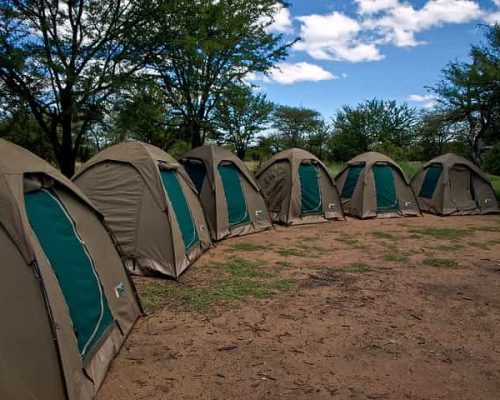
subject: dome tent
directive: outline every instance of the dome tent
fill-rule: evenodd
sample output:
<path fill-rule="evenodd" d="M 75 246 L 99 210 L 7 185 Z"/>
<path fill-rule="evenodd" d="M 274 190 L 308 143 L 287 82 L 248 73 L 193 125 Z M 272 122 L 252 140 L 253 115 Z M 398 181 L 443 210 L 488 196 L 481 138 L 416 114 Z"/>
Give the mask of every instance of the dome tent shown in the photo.
<path fill-rule="evenodd" d="M 346 214 L 352 216 L 360 218 L 380 218 L 414 216 L 421 215 L 414 193 L 408 182 L 404 173 L 398 164 L 390 158 L 380 153 L 374 152 L 367 152 L 355 157 L 345 164 L 335 178 L 339 189 L 342 203 Z"/>
<path fill-rule="evenodd" d="M 162 275 L 176 278 L 183 272 L 207 249 L 212 246 L 204 215 L 192 182 L 181 165 L 167 153 L 154 146 L 139 142 L 124 142 L 103 150 L 90 160 L 78 171 L 73 180 L 101 211 L 124 253 L 127 267 L 131 273 L 141 275 Z"/>
<path fill-rule="evenodd" d="M 257 173 L 257 181 L 261 188 L 273 221 L 289 225 L 323 222 L 344 217 L 342 207 L 337 190 L 336 185 L 327 168 L 319 159 L 312 154 L 304 150 L 295 148 L 280 152 L 264 163 Z"/>
<path fill-rule="evenodd" d="M 411 183 L 416 194 L 420 207 L 423 211 L 440 215 L 464 215 L 498 213 L 500 210 L 491 184 L 479 168 L 465 158 L 449 153 L 431 160 L 416 174 Z"/>
<path fill-rule="evenodd" d="M 110 364 L 141 312 L 133 286 L 129 282 L 126 272 L 114 243 L 102 221 L 102 217 L 78 188 L 47 163 L 26 150 L 0 139 L 0 242 L 3 276 L 0 292 L 2 321 L 0 328 L 0 399 L 61 399 L 90 400 L 96 395 Z"/>
<path fill-rule="evenodd" d="M 205 145 L 194 149 L 185 154 L 181 160 L 198 190 L 199 195 L 213 240 L 219 240 L 230 237 L 243 235 L 260 231 L 271 228 L 272 224 L 263 198 L 259 187 L 245 165 L 236 155 L 221 147 L 213 145 Z"/>

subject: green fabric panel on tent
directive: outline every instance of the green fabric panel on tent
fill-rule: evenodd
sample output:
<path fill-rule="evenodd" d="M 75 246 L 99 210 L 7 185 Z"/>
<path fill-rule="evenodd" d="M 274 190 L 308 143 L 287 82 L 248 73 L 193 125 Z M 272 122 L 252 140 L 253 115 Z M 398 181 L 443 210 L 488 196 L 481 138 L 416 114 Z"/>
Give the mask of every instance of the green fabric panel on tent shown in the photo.
<path fill-rule="evenodd" d="M 234 226 L 251 222 L 250 218 L 241 182 L 240 174 L 235 166 L 231 164 L 218 166 L 218 171 L 221 177 L 224 189 L 227 205 L 230 226 Z"/>
<path fill-rule="evenodd" d="M 301 164 L 299 167 L 299 172 L 301 191 L 301 214 L 321 214 L 323 210 L 322 204 L 321 193 L 319 183 L 319 174 L 316 165 Z"/>
<path fill-rule="evenodd" d="M 358 181 L 359 176 L 364 168 L 364 166 L 350 166 L 348 172 L 348 174 L 344 183 L 343 190 L 342 188 L 341 198 L 347 199 L 351 199 Z"/>
<path fill-rule="evenodd" d="M 374 165 L 373 170 L 375 181 L 376 191 L 377 209 L 381 211 L 399 210 L 399 204 L 397 196 L 392 168 L 390 166 L 382 165 Z"/>
<path fill-rule="evenodd" d="M 200 162 L 195 161 L 187 160 L 184 164 L 186 171 L 190 177 L 198 192 L 198 194 L 201 193 L 202 186 L 206 176 L 206 169 L 204 165 Z"/>
<path fill-rule="evenodd" d="M 432 198 L 439 179 L 442 173 L 442 165 L 432 165 L 427 168 L 426 176 L 420 190 L 418 197 L 431 199 Z"/>
<path fill-rule="evenodd" d="M 112 315 L 94 264 L 83 241 L 78 234 L 76 226 L 64 207 L 52 191 L 44 190 L 39 190 L 25 194 L 25 205 L 30 224 L 57 278 L 69 310 L 81 357 L 84 358 L 89 353 L 105 332 L 114 322 Z"/>
<path fill-rule="evenodd" d="M 164 188 L 172 205 L 178 224 L 180 228 L 184 244 L 186 249 L 190 249 L 199 240 L 197 231 L 186 199 L 181 186 L 176 172 L 172 170 L 161 170 L 161 176 Z"/>

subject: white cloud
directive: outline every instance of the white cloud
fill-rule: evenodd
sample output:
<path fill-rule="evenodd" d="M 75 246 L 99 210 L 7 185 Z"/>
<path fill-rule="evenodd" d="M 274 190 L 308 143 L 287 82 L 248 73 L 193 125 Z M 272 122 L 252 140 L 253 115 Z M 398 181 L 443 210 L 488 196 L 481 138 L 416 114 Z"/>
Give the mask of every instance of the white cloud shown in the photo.
<path fill-rule="evenodd" d="M 284 33 L 293 33 L 293 28 L 291 16 L 290 11 L 287 7 L 282 6 L 280 3 L 275 6 L 276 11 L 272 22 L 267 29 L 269 32 Z"/>
<path fill-rule="evenodd" d="M 373 14 L 385 10 L 395 7 L 399 4 L 398 0 L 355 0 L 358 5 L 359 13 L 362 14 Z"/>
<path fill-rule="evenodd" d="M 495 5 L 499 7 L 500 7 L 500 0 L 492 0 Z"/>
<path fill-rule="evenodd" d="M 348 61 L 352 62 L 373 61 L 379 60 L 383 58 L 375 44 L 371 43 L 364 43 L 357 38 L 362 29 L 361 24 L 356 20 L 338 12 L 334 12 L 328 15 L 313 15 L 298 17 L 297 19 L 302 22 L 301 31 L 301 41 L 294 46 L 295 49 L 305 51 L 312 57 L 316 59 L 327 60 Z"/>
<path fill-rule="evenodd" d="M 312 64 L 305 62 L 300 62 L 298 63 L 280 63 L 278 64 L 268 72 L 268 80 L 283 84 L 292 84 L 297 82 L 312 81 L 319 81 L 337 79 L 338 77 L 318 65 Z"/>
<path fill-rule="evenodd" d="M 414 94 L 413 94 L 408 97 L 408 100 L 412 102 L 419 103 L 426 109 L 430 109 L 435 107 L 437 103 L 436 98 L 435 96 L 431 94 L 422 95 Z"/>
<path fill-rule="evenodd" d="M 481 8 L 476 0 L 428 0 L 419 8 L 404 0 L 353 0 L 357 4 L 356 15 L 350 16 L 340 12 L 335 12 L 325 15 L 316 14 L 296 17 L 301 24 L 300 31 L 301 41 L 294 46 L 294 50 L 305 51 L 314 59 L 356 62 L 378 61 L 385 58 L 380 49 L 380 45 L 393 45 L 399 47 L 414 47 L 426 43 L 418 39 L 417 34 L 448 24 L 457 24 L 485 20 L 492 22 L 500 20 L 500 12 L 487 12 Z M 491 0 L 499 4 L 500 0 Z"/>
<path fill-rule="evenodd" d="M 416 9 L 408 3 L 398 3 L 398 5 L 389 9 L 379 16 L 365 20 L 363 24 L 365 28 L 370 29 L 378 33 L 386 43 L 392 43 L 399 47 L 407 47 L 420 45 L 424 43 L 415 39 L 415 34 L 421 32 L 446 24 L 453 24 L 470 22 L 475 20 L 479 20 L 484 14 L 477 3 L 471 0 L 429 0 L 422 8 Z"/>
<path fill-rule="evenodd" d="M 486 16 L 485 20 L 490 24 L 500 23 L 500 11 L 498 12 L 492 13 L 487 16 Z"/>

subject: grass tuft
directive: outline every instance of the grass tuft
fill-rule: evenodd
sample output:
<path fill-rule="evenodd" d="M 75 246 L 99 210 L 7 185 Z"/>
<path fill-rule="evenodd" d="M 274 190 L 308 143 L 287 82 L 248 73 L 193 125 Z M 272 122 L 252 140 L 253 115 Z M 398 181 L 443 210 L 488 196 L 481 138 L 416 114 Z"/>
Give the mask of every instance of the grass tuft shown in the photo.
<path fill-rule="evenodd" d="M 466 229 L 437 228 L 420 228 L 418 229 L 411 229 L 410 232 L 419 235 L 431 236 L 437 238 L 452 239 L 456 239 L 461 238 L 470 234 L 470 232 Z"/>
<path fill-rule="evenodd" d="M 396 236 L 390 233 L 381 231 L 373 231 L 375 232 L 371 232 L 372 236 L 378 239 L 395 240 L 397 239 Z"/>
<path fill-rule="evenodd" d="M 434 267 L 439 267 L 454 268 L 460 265 L 454 260 L 449 259 L 431 258 L 427 258 L 423 260 L 423 264 Z"/>
<path fill-rule="evenodd" d="M 343 268 L 344 272 L 361 273 L 369 272 L 372 270 L 371 269 L 367 264 L 363 263 L 353 263 Z"/>
<path fill-rule="evenodd" d="M 214 268 L 223 270 L 229 274 L 236 277 L 257 277 L 255 278 L 274 276 L 270 271 L 264 271 L 259 268 L 265 264 L 261 261 L 252 262 L 243 258 L 235 257 L 226 262 L 217 263 L 209 264 L 208 267 L 210 268 Z"/>
<path fill-rule="evenodd" d="M 244 243 L 237 243 L 232 245 L 226 250 L 231 251 L 245 251 L 249 252 L 254 251 L 259 251 L 264 250 L 269 248 L 271 246 L 260 245 L 262 244 Z"/>
<path fill-rule="evenodd" d="M 461 249 L 462 247 L 463 249 L 463 245 L 459 243 L 452 243 L 454 244 L 446 245 L 439 245 L 431 248 L 433 249 L 441 251 L 456 251 Z"/>
<path fill-rule="evenodd" d="M 407 262 L 409 259 L 406 255 L 398 252 L 386 252 L 383 257 L 385 261 L 394 262 Z"/>

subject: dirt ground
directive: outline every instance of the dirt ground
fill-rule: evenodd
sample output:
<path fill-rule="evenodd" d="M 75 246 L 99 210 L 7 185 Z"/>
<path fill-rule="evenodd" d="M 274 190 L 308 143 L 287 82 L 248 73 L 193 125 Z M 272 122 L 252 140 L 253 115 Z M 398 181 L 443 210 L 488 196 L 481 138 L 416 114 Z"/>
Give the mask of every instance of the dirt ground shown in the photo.
<path fill-rule="evenodd" d="M 178 282 L 152 279 L 136 279 L 137 286 L 149 312 L 138 324 L 114 362 L 98 396 L 98 400 L 181 399 L 453 399 L 500 400 L 500 216 L 442 218 L 426 216 L 421 218 L 338 222 L 283 228 L 225 241 L 209 251 Z"/>

